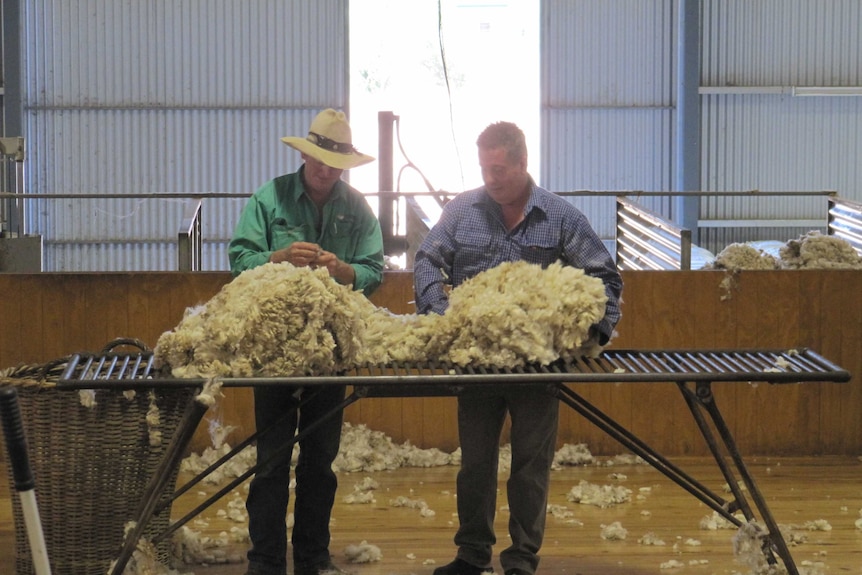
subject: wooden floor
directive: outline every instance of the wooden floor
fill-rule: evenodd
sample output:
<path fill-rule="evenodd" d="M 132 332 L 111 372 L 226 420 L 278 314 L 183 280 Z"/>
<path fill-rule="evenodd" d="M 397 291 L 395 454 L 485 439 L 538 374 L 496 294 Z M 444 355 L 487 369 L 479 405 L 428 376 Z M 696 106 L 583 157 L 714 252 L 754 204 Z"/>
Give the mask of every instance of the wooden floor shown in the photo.
<path fill-rule="evenodd" d="M 709 508 L 646 464 L 606 466 L 569 467 L 552 473 L 551 504 L 565 507 L 572 517 L 555 517 L 549 514 L 539 573 L 592 575 L 701 574 L 708 575 L 753 573 L 753 569 L 734 556 L 732 541 L 735 529 L 706 530 L 700 526 L 702 518 L 713 515 Z M 332 552 L 337 563 L 358 575 L 429 575 L 435 567 L 450 561 L 456 551 L 451 541 L 456 527 L 454 484 L 457 467 L 405 468 L 387 472 L 339 474 L 339 494 L 332 521 Z M 857 458 L 750 458 L 747 462 L 778 523 L 794 533 L 791 553 L 801 574 L 862 574 L 862 529 L 855 527 L 862 511 L 862 462 Z M 567 501 L 566 494 L 583 479 L 597 485 L 623 485 L 633 491 L 632 502 L 604 509 Z M 203 512 L 188 526 L 212 538 L 246 524 L 228 519 L 230 503 L 245 499 L 242 488 Z M 14 573 L 14 538 L 8 487 L 4 481 L 0 490 L 0 574 Z M 226 556 L 242 562 L 210 565 L 177 565 L 177 572 L 201 575 L 243 575 L 245 543 L 234 543 L 222 550 Z M 673 462 L 714 491 L 721 492 L 724 483 L 711 459 L 682 459 Z M 377 482 L 373 504 L 348 504 L 342 499 L 368 476 Z M 377 547 L 383 558 L 371 563 L 351 563 L 345 558 L 344 549 L 364 543 Z M 216 492 L 215 485 L 193 489 L 174 504 L 173 515 L 178 518 L 201 502 L 201 491 Z M 505 483 L 500 482 L 496 553 L 507 545 Z M 602 526 L 617 522 L 629 532 L 624 540 L 606 540 L 601 537 Z M 413 501 L 424 500 L 434 516 L 423 517 L 417 508 L 392 506 L 399 496 Z M 647 545 L 640 541 L 650 532 L 666 545 Z M 494 566 L 501 572 L 496 556 Z M 610 479 L 610 473 L 623 474 Z"/>

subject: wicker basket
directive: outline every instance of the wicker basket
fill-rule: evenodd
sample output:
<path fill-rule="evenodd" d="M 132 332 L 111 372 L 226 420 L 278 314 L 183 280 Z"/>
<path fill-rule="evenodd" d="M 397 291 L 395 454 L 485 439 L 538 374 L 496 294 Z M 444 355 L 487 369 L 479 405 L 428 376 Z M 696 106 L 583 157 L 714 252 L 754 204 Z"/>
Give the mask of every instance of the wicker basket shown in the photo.
<path fill-rule="evenodd" d="M 45 540 L 53 575 L 104 575 L 122 550 L 125 524 L 135 519 L 144 491 L 155 472 L 195 392 L 193 388 L 159 389 L 154 397 L 159 411 L 161 438 L 157 446 L 150 445 L 150 430 L 146 418 L 151 402 L 150 391 L 139 391 L 129 398 L 120 391 L 96 390 L 94 407 L 83 407 L 79 391 L 57 390 L 55 383 L 64 364 L 59 361 L 50 366 L 10 370 L 0 373 L 0 385 L 16 385 Z M 34 572 L 21 505 L 17 497 L 12 497 L 16 532 L 16 567 L 18 575 L 28 575 Z M 170 506 L 148 521 L 145 538 L 164 532 L 169 524 Z M 174 490 L 178 470 L 174 469 L 162 495 L 164 501 Z M 165 541 L 157 547 L 159 559 L 168 564 L 170 541 Z M 10 492 L 16 493 L 9 465 Z"/>

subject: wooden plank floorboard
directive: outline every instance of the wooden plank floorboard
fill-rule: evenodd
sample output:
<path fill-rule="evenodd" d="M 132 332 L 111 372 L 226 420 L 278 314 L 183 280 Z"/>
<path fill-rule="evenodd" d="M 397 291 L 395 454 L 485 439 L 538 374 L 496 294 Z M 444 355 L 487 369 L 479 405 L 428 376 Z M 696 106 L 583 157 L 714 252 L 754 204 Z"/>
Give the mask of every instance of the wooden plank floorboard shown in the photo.
<path fill-rule="evenodd" d="M 731 575 L 753 572 L 734 556 L 732 546 L 733 529 L 705 530 L 700 527 L 701 519 L 712 514 L 711 510 L 651 467 L 642 465 L 570 467 L 552 473 L 551 503 L 567 507 L 577 521 L 549 516 L 539 574 L 619 575 L 676 574 Z M 456 526 L 455 466 L 423 469 L 405 468 L 386 472 L 339 474 L 340 487 L 333 515 L 331 548 L 337 563 L 359 575 L 429 575 L 435 567 L 450 561 L 455 551 L 452 539 Z M 854 525 L 862 512 L 861 463 L 857 458 L 839 457 L 805 458 L 760 458 L 746 461 L 777 522 L 807 539 L 790 547 L 801 573 L 862 574 L 862 530 Z M 601 485 L 622 484 L 633 491 L 632 502 L 605 509 L 569 502 L 565 495 L 582 480 Z M 0 573 L 14 573 L 14 540 L 9 488 L 4 482 L 0 490 Z M 188 526 L 212 538 L 241 524 L 219 516 L 232 499 L 244 498 L 245 492 L 241 487 L 234 496 L 227 496 L 204 512 Z M 672 461 L 712 490 L 722 494 L 724 482 L 712 460 L 705 458 L 676 458 Z M 243 575 L 245 562 L 226 565 L 177 565 L 178 572 L 200 575 Z M 365 541 L 379 548 L 383 559 L 373 563 L 349 564 L 342 550 Z M 347 504 L 342 500 L 366 475 L 380 484 L 372 504 Z M 204 500 L 200 492 L 214 493 L 218 486 L 198 485 L 174 504 L 173 517 L 180 517 Z M 496 554 L 507 545 L 505 481 L 499 482 Z M 601 527 L 617 520 L 629 532 L 625 540 L 609 541 L 601 539 Z M 418 509 L 392 506 L 391 502 L 400 496 L 426 502 L 434 517 L 422 517 Z M 666 542 L 664 546 L 644 545 L 638 541 L 649 532 Z M 830 531 L 802 529 L 807 522 L 828 521 Z M 246 545 L 233 543 L 226 553 L 242 559 Z M 675 568 L 662 567 L 673 559 L 683 565 Z M 626 475 L 625 479 L 608 478 L 613 472 Z M 690 539 L 698 541 L 698 545 L 685 544 Z M 495 555 L 494 567 L 501 572 Z"/>

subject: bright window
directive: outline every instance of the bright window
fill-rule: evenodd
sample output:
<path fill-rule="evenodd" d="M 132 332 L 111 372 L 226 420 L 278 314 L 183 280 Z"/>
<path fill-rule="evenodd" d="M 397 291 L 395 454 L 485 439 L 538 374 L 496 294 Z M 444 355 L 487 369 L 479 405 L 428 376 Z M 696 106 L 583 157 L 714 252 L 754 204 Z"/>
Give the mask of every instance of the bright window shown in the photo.
<path fill-rule="evenodd" d="M 539 159 L 539 3 L 535 0 L 350 0 L 350 112 L 354 143 L 363 151 L 378 156 L 378 111 L 390 111 L 399 118 L 394 138 L 394 188 L 403 192 L 428 192 L 427 186 L 415 169 L 399 170 L 410 161 L 422 172 L 436 191 L 458 192 L 482 185 L 475 143 L 478 134 L 489 124 L 501 120 L 516 122 L 526 134 L 532 175 L 538 179 Z M 350 183 L 366 193 L 379 191 L 377 163 L 351 171 Z"/>

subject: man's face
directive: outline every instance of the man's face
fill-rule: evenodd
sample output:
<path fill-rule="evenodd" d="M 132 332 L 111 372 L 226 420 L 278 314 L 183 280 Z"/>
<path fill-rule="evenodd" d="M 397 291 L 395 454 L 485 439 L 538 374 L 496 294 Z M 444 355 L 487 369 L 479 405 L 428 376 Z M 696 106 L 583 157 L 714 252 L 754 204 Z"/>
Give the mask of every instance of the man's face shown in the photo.
<path fill-rule="evenodd" d="M 527 186 L 528 178 L 526 167 L 526 157 L 514 162 L 508 158 L 506 149 L 502 148 L 483 149 L 479 147 L 479 162 L 483 180 L 491 198 L 499 204 L 506 205 L 520 202 L 530 193 Z"/>
<path fill-rule="evenodd" d="M 305 164 L 305 171 L 304 173 L 305 183 L 311 192 L 318 194 L 327 194 L 341 177 L 343 170 L 331 167 L 305 154 L 301 154 Z"/>

